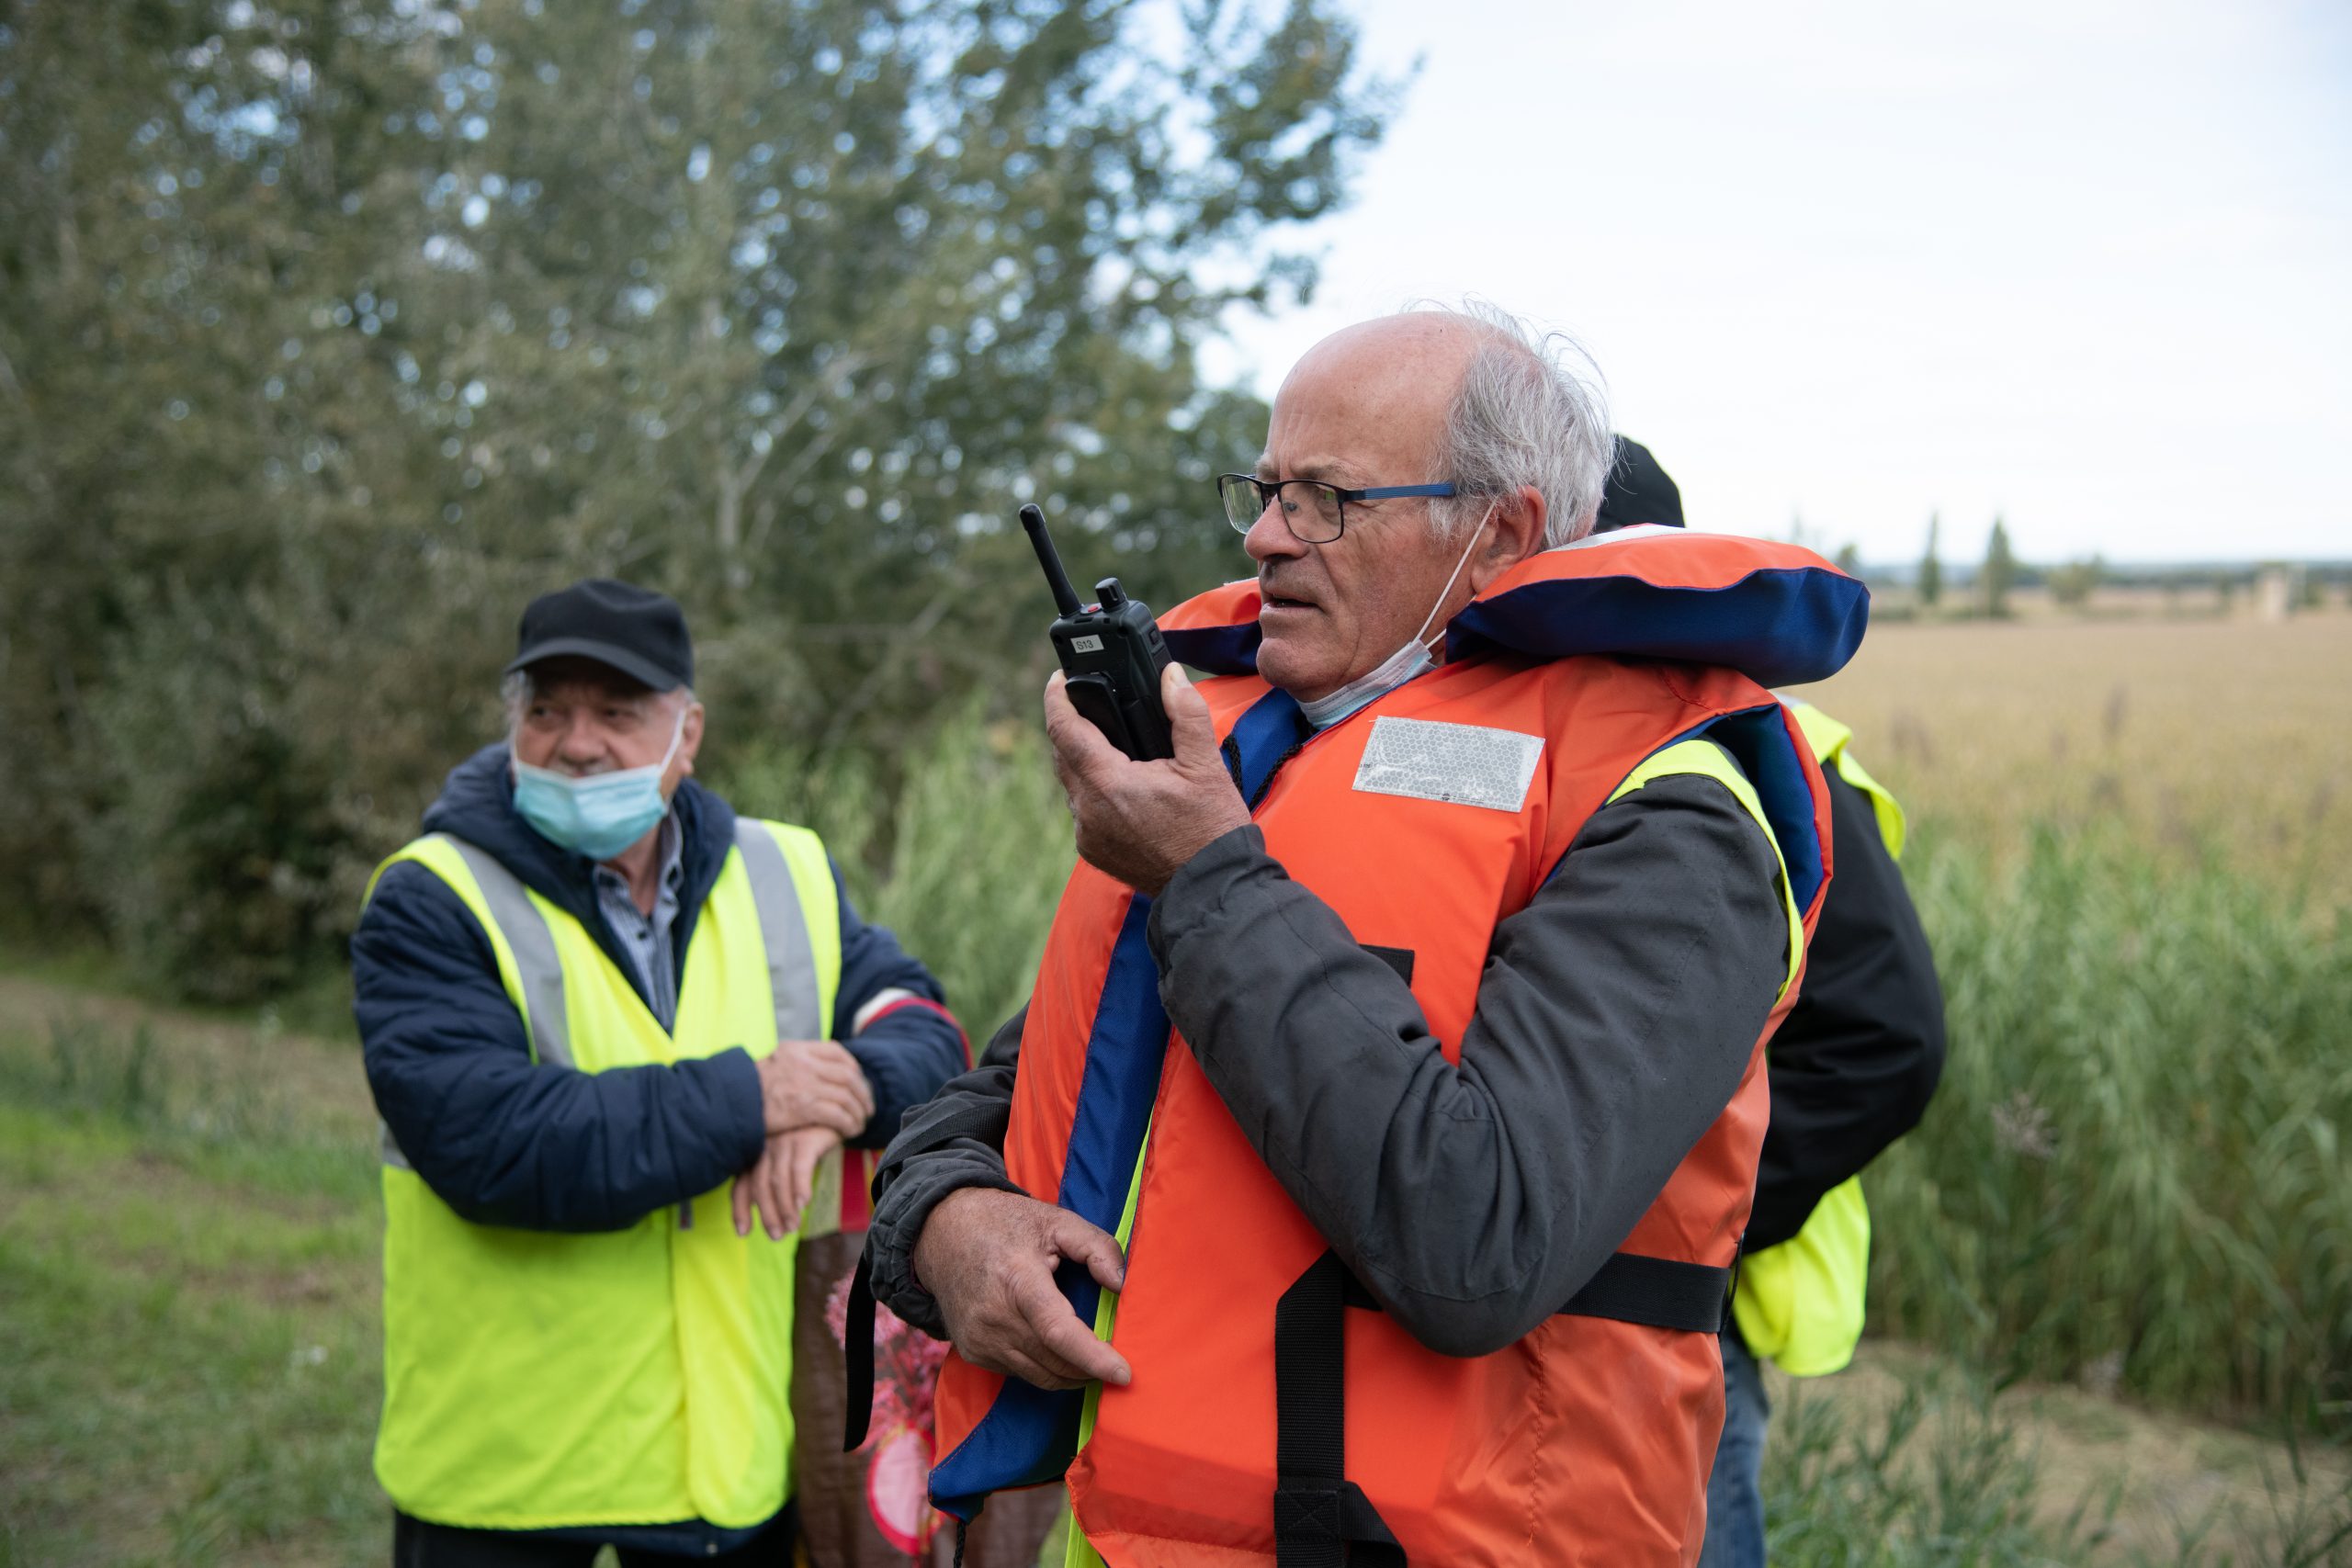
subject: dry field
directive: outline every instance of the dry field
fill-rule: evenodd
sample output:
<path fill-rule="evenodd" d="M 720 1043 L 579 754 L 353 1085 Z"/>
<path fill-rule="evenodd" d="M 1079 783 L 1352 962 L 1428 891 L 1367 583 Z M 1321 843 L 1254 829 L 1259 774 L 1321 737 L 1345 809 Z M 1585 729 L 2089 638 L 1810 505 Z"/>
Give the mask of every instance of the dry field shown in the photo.
<path fill-rule="evenodd" d="M 2280 624 L 2234 619 L 1889 624 L 1873 628 L 1849 670 L 1803 693 L 1856 728 L 1858 754 L 1904 799 L 1919 833 L 1973 838 L 2007 849 L 2036 820 L 2075 827 L 2109 819 L 2186 862 L 2210 852 L 2225 864 L 2291 886 L 2302 879 L 2326 903 L 2352 897 L 2352 614 L 2333 605 Z"/>

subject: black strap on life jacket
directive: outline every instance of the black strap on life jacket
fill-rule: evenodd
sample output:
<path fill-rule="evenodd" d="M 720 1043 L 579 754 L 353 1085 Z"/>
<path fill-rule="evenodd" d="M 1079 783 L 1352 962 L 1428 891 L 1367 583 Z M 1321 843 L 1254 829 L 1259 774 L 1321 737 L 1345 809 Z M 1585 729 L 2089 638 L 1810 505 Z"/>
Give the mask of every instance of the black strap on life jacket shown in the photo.
<path fill-rule="evenodd" d="M 1406 1555 L 1372 1505 L 1344 1472 L 1344 1310 L 1348 1305 L 1378 1308 L 1334 1252 L 1327 1251 L 1279 1299 L 1276 1309 L 1277 1484 L 1273 1503 L 1278 1568 L 1405 1568 Z"/>
<path fill-rule="evenodd" d="M 870 1263 L 866 1252 L 861 1249 L 845 1303 L 843 1338 L 846 1365 L 844 1452 L 854 1452 L 863 1445 L 869 1431 L 873 1402 L 876 1304 L 870 1284 Z"/>
<path fill-rule="evenodd" d="M 1273 1505 L 1278 1568 L 1407 1568 L 1403 1550 L 1363 1492 L 1345 1477 L 1344 1321 L 1347 1307 L 1378 1311 L 1380 1306 L 1333 1252 L 1326 1251 L 1279 1299 L 1276 1311 L 1277 1486 Z M 1727 1317 L 1732 1269 L 1618 1252 L 1558 1312 L 1689 1332 L 1718 1333 Z"/>

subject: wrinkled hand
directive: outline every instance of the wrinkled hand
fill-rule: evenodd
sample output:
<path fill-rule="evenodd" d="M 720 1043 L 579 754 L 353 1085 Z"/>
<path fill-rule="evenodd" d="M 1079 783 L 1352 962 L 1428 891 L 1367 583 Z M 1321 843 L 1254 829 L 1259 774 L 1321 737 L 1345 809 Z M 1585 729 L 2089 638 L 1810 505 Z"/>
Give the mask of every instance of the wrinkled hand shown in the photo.
<path fill-rule="evenodd" d="M 1057 771 L 1074 816 L 1078 852 L 1091 864 L 1148 895 L 1157 896 L 1177 871 L 1216 839 L 1250 819 L 1219 751 L 1208 706 L 1177 664 L 1163 671 L 1160 695 L 1171 727 L 1174 759 L 1146 761 L 1129 760 L 1069 703 L 1060 671 L 1050 678 L 1045 696 L 1046 725 Z"/>
<path fill-rule="evenodd" d="M 969 1187 L 951 1194 L 932 1209 L 911 1259 L 920 1283 L 938 1302 L 955 1348 L 969 1363 L 1048 1389 L 1072 1388 L 1096 1381 L 1125 1386 L 1131 1375 L 1127 1361 L 1080 1321 L 1054 1282 L 1055 1269 L 1064 1259 L 1082 1261 L 1099 1285 L 1115 1291 L 1124 1281 L 1124 1256 L 1114 1237 L 1067 1210 L 1012 1192 Z"/>
<path fill-rule="evenodd" d="M 872 1091 L 854 1056 L 837 1042 L 786 1040 L 757 1064 L 761 1086 L 764 1131 L 771 1135 L 812 1126 L 830 1128 L 845 1139 L 862 1133 L 876 1110 Z"/>
<path fill-rule="evenodd" d="M 749 1172 L 736 1179 L 731 1196 L 734 1224 L 739 1236 L 749 1236 L 756 1209 L 760 1224 L 771 1239 L 779 1241 L 798 1228 L 813 1192 L 817 1167 L 828 1153 L 842 1145 L 840 1134 L 829 1127 L 805 1127 L 766 1138 L 762 1155 Z"/>

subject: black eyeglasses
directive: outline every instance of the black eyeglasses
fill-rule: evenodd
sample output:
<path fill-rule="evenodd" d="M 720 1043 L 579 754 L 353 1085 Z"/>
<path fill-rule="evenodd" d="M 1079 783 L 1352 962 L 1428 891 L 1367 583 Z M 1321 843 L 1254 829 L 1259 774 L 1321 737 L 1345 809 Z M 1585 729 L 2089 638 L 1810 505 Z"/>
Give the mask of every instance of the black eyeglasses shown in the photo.
<path fill-rule="evenodd" d="M 1456 494 L 1456 486 L 1447 483 L 1350 489 L 1300 478 L 1265 482 L 1249 474 L 1219 475 L 1216 483 L 1227 519 L 1236 531 L 1247 534 L 1269 506 L 1280 501 L 1283 519 L 1295 537 L 1306 544 L 1337 541 L 1345 530 L 1345 503 L 1400 497 L 1447 497 Z"/>

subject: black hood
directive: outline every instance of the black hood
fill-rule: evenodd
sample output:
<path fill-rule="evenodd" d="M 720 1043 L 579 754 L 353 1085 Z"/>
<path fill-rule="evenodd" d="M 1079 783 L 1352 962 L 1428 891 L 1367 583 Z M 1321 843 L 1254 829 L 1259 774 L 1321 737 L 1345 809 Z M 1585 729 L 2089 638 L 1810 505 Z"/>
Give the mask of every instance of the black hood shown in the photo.
<path fill-rule="evenodd" d="M 423 829 L 459 838 L 491 854 L 528 886 L 578 919 L 634 984 L 635 969 L 599 908 L 594 890 L 592 862 L 547 840 L 515 811 L 508 746 L 501 741 L 483 748 L 450 772 L 440 795 L 424 813 Z M 682 833 L 680 915 L 673 941 L 673 954 L 681 969 L 696 918 L 734 843 L 736 814 L 725 801 L 688 778 L 682 784 L 671 804 Z"/>

